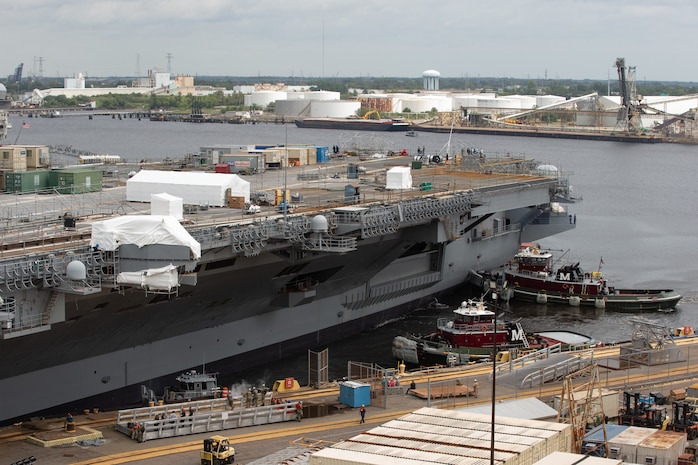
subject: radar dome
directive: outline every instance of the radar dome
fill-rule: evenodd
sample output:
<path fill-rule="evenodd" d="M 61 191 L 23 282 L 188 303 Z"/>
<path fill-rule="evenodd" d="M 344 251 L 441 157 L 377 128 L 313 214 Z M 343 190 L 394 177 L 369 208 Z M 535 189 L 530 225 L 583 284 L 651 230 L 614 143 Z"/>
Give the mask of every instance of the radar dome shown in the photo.
<path fill-rule="evenodd" d="M 69 279 L 74 281 L 85 280 L 86 278 L 86 270 L 85 266 L 82 262 L 78 261 L 71 261 L 66 268 L 66 273 Z"/>
<path fill-rule="evenodd" d="M 326 217 L 322 215 L 315 215 L 311 220 L 311 228 L 312 232 L 328 232 L 328 221 Z"/>
<path fill-rule="evenodd" d="M 0 84 L 0 100 L 4 100 L 6 99 L 7 91 L 6 87 L 1 83 Z"/>

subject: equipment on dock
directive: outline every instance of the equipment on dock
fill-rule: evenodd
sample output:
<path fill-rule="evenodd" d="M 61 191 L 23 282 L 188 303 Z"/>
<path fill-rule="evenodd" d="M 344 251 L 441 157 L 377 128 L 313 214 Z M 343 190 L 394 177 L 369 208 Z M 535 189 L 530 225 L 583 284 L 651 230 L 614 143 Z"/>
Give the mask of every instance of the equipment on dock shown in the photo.
<path fill-rule="evenodd" d="M 203 449 L 200 453 L 201 465 L 215 465 L 230 464 L 234 462 L 234 458 L 235 452 L 234 447 L 231 446 L 227 437 L 217 435 L 203 440 Z"/>
<path fill-rule="evenodd" d="M 641 396 L 640 393 L 624 392 L 624 410 L 619 416 L 619 423 L 623 425 L 637 426 L 655 428 L 666 429 L 669 420 L 666 415 L 666 409 L 657 406 L 653 397 L 649 396 Z"/>
<path fill-rule="evenodd" d="M 695 410 L 697 406 L 688 402 L 682 401 L 675 401 L 672 403 L 673 411 L 673 417 L 671 421 L 667 426 L 667 429 L 676 432 L 686 432 L 688 440 L 692 440 L 698 438 L 698 415 Z"/>
<path fill-rule="evenodd" d="M 300 390 L 300 385 L 296 378 L 288 377 L 280 380 L 276 380 L 272 387 L 272 391 L 278 393 L 282 393 L 290 391 L 295 391 Z"/>

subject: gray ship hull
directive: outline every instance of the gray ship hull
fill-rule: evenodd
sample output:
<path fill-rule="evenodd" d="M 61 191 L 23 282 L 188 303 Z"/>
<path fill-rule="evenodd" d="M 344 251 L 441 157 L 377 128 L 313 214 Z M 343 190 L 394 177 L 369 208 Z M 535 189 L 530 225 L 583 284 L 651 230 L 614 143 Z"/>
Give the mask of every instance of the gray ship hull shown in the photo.
<path fill-rule="evenodd" d="M 428 298 L 464 283 L 472 269 L 497 269 L 514 255 L 522 241 L 534 240 L 572 228 L 565 215 L 546 212 L 554 181 L 533 184 L 529 181 L 513 186 L 490 188 L 463 211 L 453 207 L 450 213 L 434 209 L 433 216 L 408 222 L 409 214 L 403 202 L 398 221 L 402 225 L 368 233 L 365 228 L 353 249 L 308 247 L 301 253 L 283 241 L 273 245 L 271 240 L 254 253 L 245 253 L 229 245 L 207 246 L 195 264 L 193 279 L 182 279 L 176 295 L 152 293 L 135 287 L 101 285 L 99 292 L 61 292 L 41 286 L 12 291 L 18 314 L 22 309 L 50 307 L 47 324 L 4 332 L 0 344 L 0 391 L 12 394 L 3 396 L 0 422 L 92 397 L 114 393 L 206 363 L 227 360 L 242 368 L 297 353 L 370 328 L 409 311 Z M 168 249 L 155 245 L 137 251 L 134 255 L 157 256 L 161 262 Z M 124 245 L 119 260 L 123 269 L 135 260 Z M 339 221 L 334 235 L 350 235 L 352 227 Z"/>

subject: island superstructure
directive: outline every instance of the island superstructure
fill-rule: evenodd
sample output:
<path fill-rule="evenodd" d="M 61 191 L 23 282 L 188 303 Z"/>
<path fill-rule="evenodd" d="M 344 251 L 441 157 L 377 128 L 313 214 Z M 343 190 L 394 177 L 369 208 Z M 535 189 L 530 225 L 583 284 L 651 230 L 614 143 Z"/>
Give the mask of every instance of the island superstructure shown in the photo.
<path fill-rule="evenodd" d="M 298 194 L 293 210 L 273 206 L 249 216 L 239 207 L 198 208 L 178 221 L 175 216 L 150 214 L 150 204 L 128 201 L 118 189 L 65 196 L 7 196 L 2 204 L 6 228 L 0 260 L 1 333 L 0 360 L 1 422 L 64 405 L 78 405 L 80 400 L 96 395 L 116 401 L 134 396 L 145 381 L 168 378 L 196 366 L 245 368 L 307 350 L 371 327 L 411 311 L 427 300 L 467 281 L 472 270 L 494 269 L 510 260 L 522 242 L 533 241 L 574 228 L 563 205 L 570 195 L 566 178 L 526 158 L 469 156 L 411 170 L 407 156 L 366 161 L 360 176 L 348 178 L 330 173 L 352 173 L 345 164 L 331 163 L 314 171 L 286 171 L 282 187 Z M 396 165 L 409 173 L 409 185 L 391 186 L 386 180 Z M 40 207 L 27 222 L 11 220 L 13 212 L 23 210 Z M 248 178 L 269 189 L 270 177 L 257 174 Z"/>

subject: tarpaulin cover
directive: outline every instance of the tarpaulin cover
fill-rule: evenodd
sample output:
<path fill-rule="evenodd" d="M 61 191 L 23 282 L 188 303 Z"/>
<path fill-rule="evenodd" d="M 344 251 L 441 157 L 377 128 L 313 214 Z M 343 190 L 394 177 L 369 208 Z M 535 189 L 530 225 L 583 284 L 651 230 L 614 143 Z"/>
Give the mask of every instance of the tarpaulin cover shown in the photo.
<path fill-rule="evenodd" d="M 173 216 L 151 215 L 129 215 L 92 223 L 91 245 L 107 251 L 114 251 L 122 244 L 131 244 L 140 247 L 159 244 L 164 245 L 177 245 L 189 247 L 194 259 L 199 259 L 201 255 L 201 246 Z"/>
<path fill-rule="evenodd" d="M 145 289 L 156 290 L 164 290 L 169 291 L 173 288 L 179 286 L 178 279 L 178 275 L 176 267 L 170 264 L 164 267 L 136 272 L 122 272 L 117 275 L 117 283 L 135 285 Z"/>

